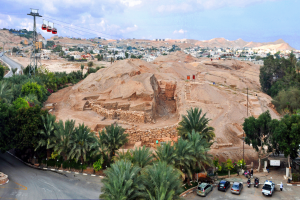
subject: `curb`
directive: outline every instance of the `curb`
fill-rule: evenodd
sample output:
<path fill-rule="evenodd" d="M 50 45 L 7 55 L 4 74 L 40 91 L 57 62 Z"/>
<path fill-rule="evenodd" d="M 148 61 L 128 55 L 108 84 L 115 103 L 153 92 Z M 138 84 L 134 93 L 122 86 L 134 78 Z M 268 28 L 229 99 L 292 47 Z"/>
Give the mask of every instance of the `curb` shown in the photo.
<path fill-rule="evenodd" d="M 95 177 L 98 175 L 92 174 L 90 174 L 75 172 L 63 170 L 59 170 L 51 168 L 43 168 L 37 167 L 28 163 L 25 162 L 11 153 L 9 152 L 7 150 L 7 154 L 8 152 L 9 154 L 17 159 L 26 165 L 32 168 L 45 171 L 49 171 L 57 173 L 63 175 L 67 177 L 67 175 L 62 172 L 71 173 L 73 173 L 77 175 L 79 174 L 84 175 L 89 175 Z M 104 176 L 97 176 L 100 177 L 101 179 L 104 178 Z"/>

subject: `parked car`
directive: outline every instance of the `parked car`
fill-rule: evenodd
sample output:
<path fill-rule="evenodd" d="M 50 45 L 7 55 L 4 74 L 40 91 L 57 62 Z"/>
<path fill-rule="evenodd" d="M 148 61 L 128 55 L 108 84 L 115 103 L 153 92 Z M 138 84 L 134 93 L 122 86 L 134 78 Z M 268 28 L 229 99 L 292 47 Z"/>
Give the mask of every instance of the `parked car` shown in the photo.
<path fill-rule="evenodd" d="M 243 184 L 238 182 L 234 182 L 231 188 L 231 193 L 238 194 L 240 194 L 243 188 Z"/>
<path fill-rule="evenodd" d="M 226 192 L 229 187 L 230 189 L 230 182 L 225 180 L 221 180 L 218 185 L 218 189 L 219 191 L 223 191 Z"/>
<path fill-rule="evenodd" d="M 202 183 L 198 185 L 197 191 L 197 195 L 204 196 L 205 196 L 210 192 L 213 190 L 213 186 L 210 184 L 206 183 Z"/>
<path fill-rule="evenodd" d="M 262 189 L 262 194 L 265 195 L 272 196 L 273 193 L 275 189 L 275 185 L 272 181 L 268 181 L 269 180 L 265 181 L 265 182 Z"/>

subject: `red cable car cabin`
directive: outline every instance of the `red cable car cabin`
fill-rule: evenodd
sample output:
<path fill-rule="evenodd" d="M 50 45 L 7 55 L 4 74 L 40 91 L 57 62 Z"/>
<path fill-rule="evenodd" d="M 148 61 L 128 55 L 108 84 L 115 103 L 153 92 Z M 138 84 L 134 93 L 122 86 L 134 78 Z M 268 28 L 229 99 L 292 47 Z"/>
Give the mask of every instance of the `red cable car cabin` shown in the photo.
<path fill-rule="evenodd" d="M 47 32 L 52 32 L 52 30 L 51 26 L 48 26 L 47 28 Z"/>
<path fill-rule="evenodd" d="M 46 24 L 42 24 L 42 28 L 41 26 L 42 30 L 46 30 L 47 28 Z"/>
<path fill-rule="evenodd" d="M 55 28 L 52 29 L 52 34 L 57 34 L 57 29 Z"/>

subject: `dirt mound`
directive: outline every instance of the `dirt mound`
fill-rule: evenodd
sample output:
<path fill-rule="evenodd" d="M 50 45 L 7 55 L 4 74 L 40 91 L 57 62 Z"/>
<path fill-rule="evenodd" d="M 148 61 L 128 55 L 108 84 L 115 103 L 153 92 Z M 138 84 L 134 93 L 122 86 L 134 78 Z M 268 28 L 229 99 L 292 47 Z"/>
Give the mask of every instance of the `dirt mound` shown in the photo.
<path fill-rule="evenodd" d="M 109 67 L 100 70 L 96 73 L 90 75 L 85 79 L 74 86 L 51 95 L 46 103 L 57 103 L 54 111 L 58 119 L 66 120 L 71 117 L 80 123 L 85 122 L 94 130 L 115 121 L 126 128 L 131 126 L 129 134 L 132 141 L 143 141 L 144 145 L 154 146 L 154 140 L 171 137 L 177 129 L 173 128 L 181 119 L 181 115 L 186 115 L 186 110 L 192 107 L 200 107 L 211 121 L 210 125 L 215 128 L 216 139 L 212 152 L 221 158 L 241 159 L 242 155 L 240 151 L 242 146 L 241 136 L 242 132 L 242 123 L 246 117 L 252 115 L 256 117 L 263 112 L 269 110 L 273 118 L 279 118 L 278 114 L 270 107 L 271 97 L 260 92 L 259 75 L 259 66 L 251 63 L 229 60 L 214 60 L 213 62 L 208 59 L 190 59 L 190 56 L 180 52 L 160 57 L 154 62 L 150 63 L 137 59 L 119 60 Z M 256 154 L 250 147 L 247 151 L 249 158 L 257 158 Z M 247 115 L 247 87 L 249 91 L 249 107 Z M 187 75 L 195 75 L 195 80 L 187 80 Z M 230 154 L 231 149 L 234 153 Z"/>

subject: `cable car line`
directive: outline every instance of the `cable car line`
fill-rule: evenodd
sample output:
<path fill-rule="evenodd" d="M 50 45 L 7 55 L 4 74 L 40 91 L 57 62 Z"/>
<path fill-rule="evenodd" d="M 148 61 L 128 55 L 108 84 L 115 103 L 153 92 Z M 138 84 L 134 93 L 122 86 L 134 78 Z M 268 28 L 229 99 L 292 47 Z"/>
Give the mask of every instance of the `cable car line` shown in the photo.
<path fill-rule="evenodd" d="M 79 27 L 81 26 L 74 25 L 74 26 L 79 28 L 84 29 L 98 33 L 109 36 L 112 36 L 118 38 L 121 36 L 113 35 L 109 34 L 94 30 L 84 27 Z M 50 17 L 44 17 L 55 21 L 56 21 L 67 24 L 71 24 L 70 23 L 61 21 L 62 20 L 58 20 Z"/>

